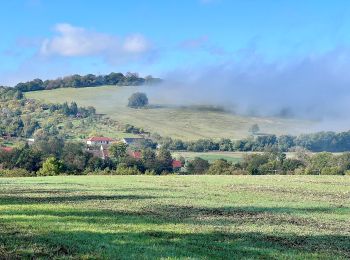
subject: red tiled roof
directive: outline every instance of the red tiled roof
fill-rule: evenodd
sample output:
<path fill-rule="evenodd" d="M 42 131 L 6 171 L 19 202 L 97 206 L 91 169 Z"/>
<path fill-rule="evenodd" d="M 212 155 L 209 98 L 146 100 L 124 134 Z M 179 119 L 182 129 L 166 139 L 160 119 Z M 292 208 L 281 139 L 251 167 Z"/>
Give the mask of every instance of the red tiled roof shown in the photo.
<path fill-rule="evenodd" d="M 99 141 L 113 141 L 113 139 L 106 137 L 92 137 L 86 140 L 89 141 L 96 141 L 94 142 Z"/>
<path fill-rule="evenodd" d="M 172 167 L 175 168 L 181 168 L 182 166 L 182 162 L 178 160 L 173 160 L 172 163 Z"/>
<path fill-rule="evenodd" d="M 136 159 L 141 159 L 142 157 L 142 153 L 139 151 L 134 151 L 130 153 L 131 157 L 132 157 Z"/>
<path fill-rule="evenodd" d="M 3 147 L 0 149 L 6 152 L 10 152 L 14 149 L 11 147 Z"/>

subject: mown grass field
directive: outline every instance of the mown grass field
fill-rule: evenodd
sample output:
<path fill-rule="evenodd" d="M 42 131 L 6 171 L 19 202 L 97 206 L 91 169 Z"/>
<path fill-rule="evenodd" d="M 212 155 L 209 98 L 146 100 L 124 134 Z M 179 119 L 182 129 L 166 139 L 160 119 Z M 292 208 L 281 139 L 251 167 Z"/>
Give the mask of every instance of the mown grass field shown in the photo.
<path fill-rule="evenodd" d="M 28 258 L 35 259 L 71 258 L 76 259 L 303 259 L 348 259 L 350 255 L 350 178 L 345 176 L 69 176 L 26 178 L 0 178 L 0 259 Z"/>
<path fill-rule="evenodd" d="M 177 106 L 171 99 L 163 100 L 153 95 L 152 87 L 127 87 L 105 86 L 106 87 L 86 88 L 69 88 L 31 92 L 26 93 L 26 97 L 42 100 L 46 102 L 61 103 L 75 101 L 81 106 L 92 106 L 96 107 L 98 113 L 102 113 L 122 123 L 126 123 L 141 127 L 153 133 L 156 132 L 164 136 L 169 136 L 186 140 L 192 140 L 202 138 L 226 138 L 237 139 L 245 137 L 249 134 L 248 129 L 252 124 L 257 123 L 260 127 L 262 132 L 266 133 L 283 134 L 297 134 L 309 131 L 313 123 L 308 121 L 290 119 L 251 117 L 245 117 L 225 112 L 195 109 Z M 146 109 L 133 109 L 127 107 L 128 99 L 133 92 L 142 91 L 148 93 L 152 108 Z"/>

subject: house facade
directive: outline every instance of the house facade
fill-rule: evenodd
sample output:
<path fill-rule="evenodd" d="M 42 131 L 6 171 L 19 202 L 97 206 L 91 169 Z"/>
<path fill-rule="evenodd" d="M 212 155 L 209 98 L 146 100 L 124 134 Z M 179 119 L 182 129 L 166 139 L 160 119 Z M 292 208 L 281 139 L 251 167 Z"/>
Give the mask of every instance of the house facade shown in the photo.
<path fill-rule="evenodd" d="M 109 145 L 113 140 L 113 139 L 106 137 L 92 137 L 86 140 L 86 144 L 90 146 L 103 145 Z"/>

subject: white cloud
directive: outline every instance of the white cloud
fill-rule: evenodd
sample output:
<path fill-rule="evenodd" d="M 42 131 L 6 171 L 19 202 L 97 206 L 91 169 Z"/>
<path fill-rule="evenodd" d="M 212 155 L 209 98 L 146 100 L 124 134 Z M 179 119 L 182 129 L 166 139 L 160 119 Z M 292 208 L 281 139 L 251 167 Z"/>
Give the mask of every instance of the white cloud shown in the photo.
<path fill-rule="evenodd" d="M 140 53 L 145 52 L 150 49 L 150 45 L 146 39 L 141 35 L 139 34 L 134 34 L 136 35 L 131 35 L 129 36 L 125 39 L 123 47 L 125 51 L 133 53 Z"/>
<path fill-rule="evenodd" d="M 62 56 L 66 57 L 87 56 L 101 56 L 112 62 L 117 62 L 140 58 L 152 52 L 153 48 L 150 42 L 145 37 L 140 34 L 135 34 L 129 35 L 123 38 L 118 36 L 94 31 L 82 27 L 78 27 L 65 23 L 61 24 L 57 24 L 54 29 L 57 34 L 55 36 L 46 39 L 41 43 L 40 54 L 47 57 L 50 56 Z"/>

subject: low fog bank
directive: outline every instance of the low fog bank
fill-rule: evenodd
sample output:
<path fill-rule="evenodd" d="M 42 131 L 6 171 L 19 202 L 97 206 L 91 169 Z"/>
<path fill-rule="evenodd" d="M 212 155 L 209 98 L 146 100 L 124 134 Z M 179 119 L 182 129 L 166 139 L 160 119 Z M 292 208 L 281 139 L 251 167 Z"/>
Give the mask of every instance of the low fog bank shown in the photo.
<path fill-rule="evenodd" d="M 164 76 L 164 83 L 147 92 L 153 100 L 160 100 L 167 104 L 174 104 L 184 106 L 198 106 L 202 105 L 220 107 L 232 112 L 243 115 L 266 116 L 276 116 L 312 120 L 319 122 L 314 130 L 348 130 L 350 126 L 348 122 L 350 118 L 350 50 L 339 48 L 321 55 L 313 55 L 296 59 L 269 63 L 257 56 L 215 66 L 209 66 L 199 69 L 183 69 L 171 72 Z"/>

